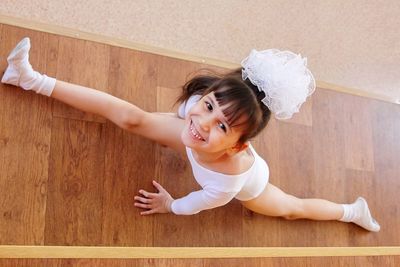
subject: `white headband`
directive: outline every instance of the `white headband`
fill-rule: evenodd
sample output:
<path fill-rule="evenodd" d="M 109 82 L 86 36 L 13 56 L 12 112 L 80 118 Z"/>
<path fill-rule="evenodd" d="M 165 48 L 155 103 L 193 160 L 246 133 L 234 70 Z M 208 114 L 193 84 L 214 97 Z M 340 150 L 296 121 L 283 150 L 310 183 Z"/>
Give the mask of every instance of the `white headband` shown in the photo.
<path fill-rule="evenodd" d="M 275 49 L 264 50 L 259 52 L 253 49 L 248 57 L 241 62 L 242 68 L 242 80 L 248 78 L 254 85 L 258 87 L 259 91 L 264 91 L 265 97 L 262 101 L 275 115 L 276 119 L 290 119 L 294 113 L 298 112 L 301 105 L 305 102 L 307 97 L 315 91 L 315 81 L 313 76 L 307 67 L 307 59 L 288 51 L 282 51 Z"/>

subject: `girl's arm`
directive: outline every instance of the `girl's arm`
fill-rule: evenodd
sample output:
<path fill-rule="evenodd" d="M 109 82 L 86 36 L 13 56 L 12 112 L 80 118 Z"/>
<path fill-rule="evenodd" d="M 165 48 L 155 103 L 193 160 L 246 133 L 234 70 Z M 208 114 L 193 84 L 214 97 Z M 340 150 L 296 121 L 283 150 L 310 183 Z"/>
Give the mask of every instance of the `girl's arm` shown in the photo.
<path fill-rule="evenodd" d="M 184 197 L 174 200 L 166 190 L 161 185 L 154 181 L 153 184 L 159 192 L 155 193 L 148 192 L 144 190 L 139 190 L 140 196 L 135 196 L 135 206 L 141 208 L 148 210 L 141 212 L 141 215 L 148 215 L 156 213 L 163 213 L 172 212 L 177 215 L 190 215 L 198 213 L 203 210 L 210 209 L 227 204 L 237 194 L 234 192 L 223 192 L 211 189 L 205 189 L 193 192 Z"/>

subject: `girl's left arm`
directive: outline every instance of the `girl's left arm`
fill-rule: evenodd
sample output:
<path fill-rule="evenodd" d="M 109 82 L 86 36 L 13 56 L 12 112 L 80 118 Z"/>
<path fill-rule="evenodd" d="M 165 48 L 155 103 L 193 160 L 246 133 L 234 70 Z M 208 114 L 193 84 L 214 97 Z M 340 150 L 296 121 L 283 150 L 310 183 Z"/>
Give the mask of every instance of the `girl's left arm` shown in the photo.
<path fill-rule="evenodd" d="M 209 189 L 205 190 L 205 189 L 193 192 L 182 198 L 174 200 L 166 190 L 160 185 L 153 180 L 153 184 L 159 191 L 159 193 L 151 193 L 141 189 L 139 192 L 142 196 L 135 196 L 135 206 L 146 209 L 148 210 L 140 213 L 143 215 L 158 213 L 165 213 L 172 212 L 178 215 L 190 215 L 198 213 L 203 210 L 210 209 L 227 204 L 236 194 L 235 192 L 230 193 Z"/>

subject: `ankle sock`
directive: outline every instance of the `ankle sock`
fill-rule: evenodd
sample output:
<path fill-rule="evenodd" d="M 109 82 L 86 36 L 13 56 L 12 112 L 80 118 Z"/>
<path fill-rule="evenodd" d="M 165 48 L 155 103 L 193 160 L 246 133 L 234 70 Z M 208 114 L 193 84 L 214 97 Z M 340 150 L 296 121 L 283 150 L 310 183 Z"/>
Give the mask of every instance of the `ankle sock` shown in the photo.
<path fill-rule="evenodd" d="M 344 204 L 342 205 L 344 212 L 343 217 L 339 221 L 348 222 L 352 222 L 370 231 L 378 232 L 380 229 L 380 225 L 376 221 L 371 215 L 368 205 L 365 199 L 360 196 L 354 203 L 350 204 Z"/>
<path fill-rule="evenodd" d="M 8 66 L 2 78 L 1 82 L 14 85 L 19 86 L 26 90 L 32 90 L 37 93 L 45 95 L 50 96 L 55 86 L 56 79 L 41 74 L 34 70 L 29 62 L 30 38 L 23 38 L 13 50 L 10 54 L 7 59 L 9 65 Z"/>

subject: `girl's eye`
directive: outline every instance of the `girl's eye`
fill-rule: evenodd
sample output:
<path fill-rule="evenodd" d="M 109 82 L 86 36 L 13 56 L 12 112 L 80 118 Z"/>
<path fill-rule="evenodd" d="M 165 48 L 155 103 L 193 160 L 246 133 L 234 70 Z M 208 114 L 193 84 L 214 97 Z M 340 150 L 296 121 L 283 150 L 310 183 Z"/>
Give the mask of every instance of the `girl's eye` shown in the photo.
<path fill-rule="evenodd" d="M 213 109 L 212 105 L 208 102 L 205 102 L 206 104 L 207 109 L 210 111 L 214 110 Z"/>
<path fill-rule="evenodd" d="M 227 130 L 227 129 L 225 125 L 221 122 L 219 122 L 218 125 L 218 127 L 222 129 L 226 134 Z M 209 102 L 205 101 L 206 107 L 209 111 L 213 111 L 213 107 Z"/>
<path fill-rule="evenodd" d="M 221 121 L 218 125 L 225 133 L 227 130 L 225 126 Z"/>

